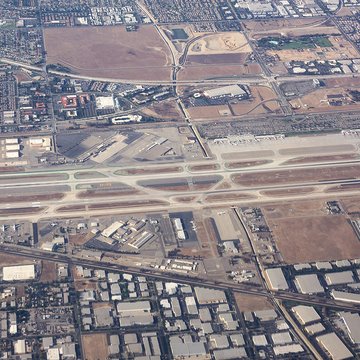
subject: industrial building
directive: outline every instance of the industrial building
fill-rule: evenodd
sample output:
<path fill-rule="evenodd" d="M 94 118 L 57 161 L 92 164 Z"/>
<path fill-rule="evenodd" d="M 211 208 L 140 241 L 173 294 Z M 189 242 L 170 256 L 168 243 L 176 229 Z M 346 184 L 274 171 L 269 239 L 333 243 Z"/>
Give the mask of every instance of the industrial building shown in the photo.
<path fill-rule="evenodd" d="M 333 360 L 338 360 L 349 359 L 354 358 L 353 354 L 350 351 L 335 333 L 327 333 L 329 334 L 322 335 L 317 337 L 316 339 L 319 344 L 329 355 Z"/>
<path fill-rule="evenodd" d="M 354 303 L 356 304 L 360 304 L 360 294 L 356 293 L 352 293 L 341 291 L 336 290 L 332 290 L 331 293 L 332 297 L 336 300 L 346 302 Z"/>
<path fill-rule="evenodd" d="M 332 285 L 338 285 L 342 284 L 353 283 L 354 281 L 353 272 L 351 271 L 345 271 L 341 272 L 329 273 L 325 275 L 325 278 L 327 285 L 331 286 Z"/>
<path fill-rule="evenodd" d="M 344 312 L 340 312 L 339 315 L 344 324 L 346 328 L 347 333 L 349 337 L 354 344 L 360 344 L 360 315 L 357 313 Z"/>
<path fill-rule="evenodd" d="M 288 284 L 281 268 L 271 268 L 265 270 L 265 279 L 271 290 L 276 290 L 274 291 L 281 290 L 287 290 L 289 289 Z"/>
<path fill-rule="evenodd" d="M 33 264 L 29 264 L 31 265 L 25 265 L 9 266 L 3 267 L 3 280 L 6 281 L 29 280 L 31 280 L 35 279 L 36 274 L 35 269 L 35 265 Z"/>
<path fill-rule="evenodd" d="M 117 221 L 115 222 L 105 229 L 103 230 L 101 234 L 105 237 L 108 238 L 112 236 L 123 224 L 122 222 Z"/>
<path fill-rule="evenodd" d="M 227 299 L 224 291 L 220 290 L 205 288 L 199 287 L 195 287 L 194 289 L 197 300 L 200 305 L 219 303 L 223 303 L 227 302 Z"/>
<path fill-rule="evenodd" d="M 323 287 L 320 283 L 318 276 L 315 274 L 307 274 L 305 275 L 300 275 L 295 277 L 295 282 L 300 292 L 304 294 L 312 294 L 321 293 L 325 292 Z"/>
<path fill-rule="evenodd" d="M 230 86 L 218 87 L 220 88 L 210 89 L 203 92 L 204 96 L 213 99 L 225 97 L 237 97 L 241 98 L 242 97 L 247 96 L 247 93 L 243 88 L 238 85 L 228 85 Z"/>
<path fill-rule="evenodd" d="M 296 317 L 302 325 L 306 325 L 312 322 L 318 321 L 322 319 L 321 318 L 317 312 L 312 306 L 299 305 L 292 308 L 292 312 L 294 313 Z"/>

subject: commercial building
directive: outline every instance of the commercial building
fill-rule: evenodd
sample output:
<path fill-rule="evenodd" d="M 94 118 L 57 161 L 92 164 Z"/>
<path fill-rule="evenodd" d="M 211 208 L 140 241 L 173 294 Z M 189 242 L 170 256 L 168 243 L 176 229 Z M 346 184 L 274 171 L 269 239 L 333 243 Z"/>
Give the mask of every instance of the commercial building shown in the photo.
<path fill-rule="evenodd" d="M 208 358 L 210 359 L 210 357 L 207 353 L 204 342 L 202 341 L 194 342 L 190 336 L 185 336 L 181 337 L 177 336 L 170 336 L 170 346 L 173 357 L 173 359 L 181 359 L 194 358 L 198 357 L 203 359 Z"/>
<path fill-rule="evenodd" d="M 238 85 L 228 85 L 230 86 L 226 86 L 208 90 L 204 91 L 204 96 L 214 99 L 224 97 L 242 97 L 247 95 L 247 92 L 244 90 Z"/>
<path fill-rule="evenodd" d="M 112 236 L 123 224 L 123 223 L 118 221 L 116 222 L 115 222 L 108 227 L 102 231 L 102 235 L 108 238 Z"/>
<path fill-rule="evenodd" d="M 295 283 L 296 283 L 298 287 L 300 292 L 304 294 L 310 294 L 323 293 L 324 289 L 320 283 L 317 275 L 315 274 L 309 274 L 305 275 L 300 275 L 295 277 Z"/>
<path fill-rule="evenodd" d="M 347 333 L 351 340 L 354 344 L 360 344 L 360 318 L 359 314 L 355 313 L 345 312 L 340 312 L 339 315 L 345 325 Z"/>
<path fill-rule="evenodd" d="M 288 290 L 288 285 L 282 270 L 281 268 L 272 268 L 270 269 L 266 269 L 265 272 L 265 278 L 267 282 L 267 283 L 271 290 Z"/>
<path fill-rule="evenodd" d="M 292 308 L 293 313 L 294 313 L 299 321 L 302 325 L 306 325 L 312 322 L 318 321 L 322 319 L 321 318 L 317 312 L 313 307 L 309 306 L 301 305 L 299 305 Z"/>
<path fill-rule="evenodd" d="M 27 280 L 31 280 L 35 279 L 36 272 L 35 271 L 35 266 L 36 265 L 32 264 L 31 265 L 27 265 L 9 266 L 3 267 L 3 280 L 6 281 Z"/>
<path fill-rule="evenodd" d="M 329 355 L 333 360 L 337 360 L 350 359 L 355 357 L 353 355 L 345 345 L 335 333 L 327 333 L 329 334 L 322 335 L 317 337 L 316 339 L 317 341 L 321 346 Z"/>
<path fill-rule="evenodd" d="M 205 288 L 199 287 L 195 287 L 194 289 L 197 300 L 200 305 L 210 304 L 217 303 L 222 303 L 227 302 L 226 296 L 224 291 L 220 290 Z"/>
<path fill-rule="evenodd" d="M 356 293 L 352 293 L 335 290 L 331 291 L 331 293 L 332 296 L 335 300 L 347 302 L 358 304 L 360 304 L 360 294 Z"/>
<path fill-rule="evenodd" d="M 354 281 L 353 272 L 351 271 L 345 271 L 341 272 L 329 273 L 325 275 L 325 278 L 327 285 L 331 286 L 332 285 L 338 285 L 342 284 L 353 283 Z"/>

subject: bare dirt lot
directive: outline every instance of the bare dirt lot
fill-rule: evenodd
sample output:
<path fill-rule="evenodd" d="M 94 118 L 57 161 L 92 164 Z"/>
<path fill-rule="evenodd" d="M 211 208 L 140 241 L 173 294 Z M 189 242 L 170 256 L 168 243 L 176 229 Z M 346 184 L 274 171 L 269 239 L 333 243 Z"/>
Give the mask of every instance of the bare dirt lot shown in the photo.
<path fill-rule="evenodd" d="M 168 50 L 165 44 L 152 26 L 142 26 L 135 32 L 127 32 L 125 27 L 108 26 L 104 27 L 84 27 L 50 28 L 44 29 L 45 45 L 49 64 L 59 64 L 69 68 L 76 73 L 83 75 L 108 78 L 153 80 L 166 79 L 170 78 L 170 58 Z"/>
<path fill-rule="evenodd" d="M 43 201 L 56 200 L 60 200 L 64 197 L 64 193 L 53 193 L 55 194 L 31 195 L 25 195 L 17 196 L 9 195 L 2 197 L 0 197 L 0 203 L 12 203 L 33 202 Z"/>
<path fill-rule="evenodd" d="M 236 292 L 235 291 L 234 295 L 236 303 L 240 311 L 244 312 L 251 311 L 255 311 L 273 309 L 273 307 L 266 297 L 250 295 Z"/>
<path fill-rule="evenodd" d="M 183 69 L 179 71 L 179 80 L 190 80 L 207 79 L 223 77 L 227 77 L 231 78 L 235 76 L 246 75 L 256 75 L 261 73 L 261 66 L 255 63 L 250 64 L 240 65 L 225 65 L 219 66 L 219 64 L 203 65 L 195 65 L 187 64 Z"/>
<path fill-rule="evenodd" d="M 175 167 L 170 167 L 150 168 L 133 168 L 122 170 L 116 171 L 116 174 L 121 175 L 145 175 L 149 174 L 150 175 L 154 174 L 169 173 L 176 173 L 182 171 L 182 167 L 178 167 L 174 166 Z"/>
<path fill-rule="evenodd" d="M 41 282 L 52 282 L 57 280 L 57 267 L 55 262 L 46 261 L 42 261 L 42 267 L 40 279 Z"/>
<path fill-rule="evenodd" d="M 239 32 L 231 32 L 227 33 L 218 33 L 206 34 L 198 40 L 194 41 L 194 43 L 190 45 L 189 51 L 189 55 L 210 55 L 217 54 L 240 53 L 251 53 L 251 48 L 243 34 Z"/>
<path fill-rule="evenodd" d="M 360 177 L 360 167 L 355 165 L 344 165 L 344 166 L 320 168 L 299 169 L 257 172 L 233 175 L 232 179 L 236 184 L 240 184 L 244 186 L 260 186 L 265 185 L 286 184 L 306 182 L 317 182 L 329 180 L 348 179 L 355 179 Z"/>
<path fill-rule="evenodd" d="M 360 243 L 347 219 L 343 216 L 335 216 L 330 215 L 326 216 L 302 217 L 281 218 L 267 221 L 272 231 L 278 247 L 284 259 L 288 263 L 297 263 L 317 261 L 348 259 L 356 258 L 360 256 Z"/>
<path fill-rule="evenodd" d="M 278 19 L 260 20 L 262 21 L 256 20 L 246 20 L 242 22 L 245 27 L 248 31 L 252 31 L 256 32 L 263 31 L 272 31 L 282 29 L 294 29 L 299 28 L 308 27 L 312 28 L 318 26 L 322 26 L 327 23 L 324 22 L 324 18 L 292 18 L 290 19 Z"/>
<path fill-rule="evenodd" d="M 217 164 L 203 164 L 199 165 L 194 165 L 189 167 L 190 171 L 202 171 L 213 170 L 217 170 L 219 169 L 219 165 Z"/>
<path fill-rule="evenodd" d="M 109 354 L 108 355 L 108 350 L 107 335 L 104 333 L 97 333 L 99 334 L 82 335 L 82 341 L 84 352 L 84 356 L 85 360 L 100 360 L 107 359 Z"/>
<path fill-rule="evenodd" d="M 289 102 L 293 109 L 297 112 L 320 111 L 324 112 L 331 111 L 331 112 L 336 111 L 355 110 L 360 108 L 360 102 L 353 101 L 350 95 L 349 91 L 353 90 L 357 90 L 356 84 L 352 87 L 347 86 L 342 87 L 334 85 L 334 87 L 330 87 L 330 86 L 315 90 L 299 98 L 292 99 Z M 336 100 L 341 101 L 341 105 L 332 105 L 331 101 L 333 97 L 336 97 Z"/>
<path fill-rule="evenodd" d="M 231 169 L 235 169 L 251 167 L 263 165 L 268 164 L 272 162 L 271 160 L 260 160 L 256 161 L 248 161 L 230 162 L 225 164 L 226 168 Z"/>
<path fill-rule="evenodd" d="M 268 196 L 285 197 L 291 195 L 301 195 L 310 193 L 314 191 L 316 189 L 313 187 L 306 187 L 298 188 L 298 187 L 295 189 L 273 190 L 269 190 L 261 192 L 261 194 Z"/>
<path fill-rule="evenodd" d="M 285 161 L 282 165 L 307 164 L 308 163 L 331 162 L 342 161 L 347 160 L 351 160 L 358 159 L 359 155 L 358 154 L 350 153 L 350 154 L 328 155 L 321 156 L 301 157 L 295 158 Z"/>

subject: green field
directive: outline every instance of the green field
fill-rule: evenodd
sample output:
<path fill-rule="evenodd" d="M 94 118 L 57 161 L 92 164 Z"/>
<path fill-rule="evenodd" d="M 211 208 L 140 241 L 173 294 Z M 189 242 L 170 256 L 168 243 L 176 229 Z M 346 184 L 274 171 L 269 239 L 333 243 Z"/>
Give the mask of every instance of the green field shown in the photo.
<path fill-rule="evenodd" d="M 258 45 L 263 48 L 278 50 L 301 49 L 310 49 L 318 47 L 332 47 L 332 44 L 326 36 L 318 35 L 320 36 L 304 36 L 295 38 L 277 37 L 267 37 L 259 40 Z"/>
<path fill-rule="evenodd" d="M 16 27 L 15 20 L 7 19 L 5 20 L 0 20 L 0 28 L 1 30 L 8 29 L 15 29 Z"/>

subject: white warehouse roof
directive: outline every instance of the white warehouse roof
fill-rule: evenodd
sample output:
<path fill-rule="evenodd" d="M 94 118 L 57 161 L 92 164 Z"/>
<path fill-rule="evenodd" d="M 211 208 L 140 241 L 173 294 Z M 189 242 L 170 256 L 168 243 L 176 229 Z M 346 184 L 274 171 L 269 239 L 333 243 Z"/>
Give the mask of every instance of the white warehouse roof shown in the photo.
<path fill-rule="evenodd" d="M 292 308 L 293 313 L 294 312 L 301 323 L 301 324 L 305 325 L 311 322 L 321 320 L 321 318 L 317 312 L 313 307 L 309 306 L 301 305 L 299 305 Z"/>
<path fill-rule="evenodd" d="M 228 85 L 230 86 L 218 87 L 220 88 L 211 89 L 204 91 L 204 95 L 207 97 L 213 98 L 217 97 L 226 96 L 241 96 L 246 94 L 246 92 L 238 85 Z"/>
<path fill-rule="evenodd" d="M 309 274 L 305 275 L 300 275 L 295 277 L 295 281 L 298 286 L 301 293 L 306 294 L 311 294 L 320 293 L 324 292 L 324 289 L 320 283 L 317 275 L 315 274 Z"/>
<path fill-rule="evenodd" d="M 333 290 L 331 293 L 332 297 L 336 300 L 347 302 L 360 304 L 360 294 L 354 293 L 350 293 L 341 291 Z"/>
<path fill-rule="evenodd" d="M 31 265 L 27 265 L 9 266 L 3 267 L 3 279 L 4 281 L 25 280 L 30 280 L 35 279 L 35 266 L 36 265 L 32 264 Z"/>
<path fill-rule="evenodd" d="M 337 285 L 342 284 L 353 283 L 354 281 L 353 272 L 351 271 L 345 271 L 341 272 L 329 273 L 325 275 L 325 278 L 327 285 Z"/>
<path fill-rule="evenodd" d="M 339 315 L 343 321 L 346 327 L 347 332 L 349 336 L 353 343 L 358 344 L 360 344 L 360 318 L 359 314 L 355 313 L 345 312 L 340 312 Z"/>
<path fill-rule="evenodd" d="M 266 279 L 267 279 L 271 289 L 274 290 L 288 290 L 288 285 L 282 270 L 281 268 L 272 268 L 270 269 L 266 269 L 265 271 Z"/>
<path fill-rule="evenodd" d="M 330 357 L 334 360 L 340 360 L 353 358 L 353 355 L 340 339 L 335 333 L 330 333 L 320 336 L 319 335 L 316 339 L 321 346 L 329 353 Z"/>

